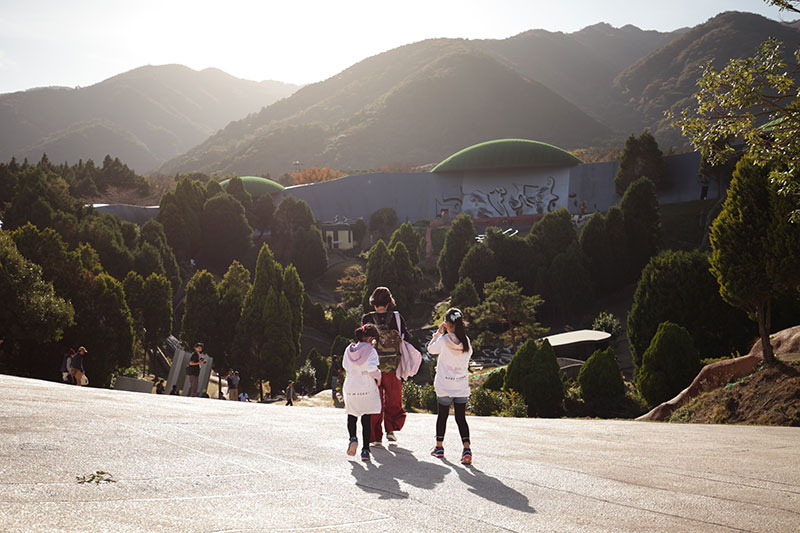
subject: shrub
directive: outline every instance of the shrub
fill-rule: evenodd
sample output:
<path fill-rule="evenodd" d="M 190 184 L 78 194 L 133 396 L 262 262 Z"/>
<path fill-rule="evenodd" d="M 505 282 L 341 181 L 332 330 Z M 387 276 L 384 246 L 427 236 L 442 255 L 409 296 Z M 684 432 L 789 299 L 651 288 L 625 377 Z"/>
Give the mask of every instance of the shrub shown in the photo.
<path fill-rule="evenodd" d="M 486 380 L 481 386 L 480 388 L 494 391 L 498 391 L 502 389 L 505 380 L 506 372 L 506 368 L 502 368 L 499 370 L 495 371 L 490 374 Z"/>
<path fill-rule="evenodd" d="M 480 303 L 478 294 L 474 284 L 471 279 L 467 277 L 458 282 L 451 294 L 451 306 L 464 310 L 469 307 L 477 306 Z"/>
<path fill-rule="evenodd" d="M 424 409 L 435 414 L 438 410 L 438 404 L 434 386 L 430 384 L 427 384 L 421 388 L 421 401 L 420 406 Z"/>
<path fill-rule="evenodd" d="M 332 343 L 330 350 L 330 353 L 334 355 L 342 355 L 347 347 L 350 345 L 351 341 L 347 338 L 337 335 Z"/>
<path fill-rule="evenodd" d="M 402 385 L 403 406 L 405 410 L 414 410 L 420 407 L 422 403 L 422 388 L 410 380 L 406 380 Z"/>
<path fill-rule="evenodd" d="M 650 345 L 644 353 L 642 359 L 642 363 L 637 376 L 637 385 L 641 394 L 650 405 L 655 405 L 671 399 L 691 382 L 699 370 L 700 364 L 700 359 L 691 337 L 686 329 L 671 322 L 662 322 L 659 327 Z"/>
<path fill-rule="evenodd" d="M 505 405 L 499 414 L 504 417 L 516 417 L 523 418 L 527 416 L 528 407 L 521 395 L 514 390 L 503 392 L 505 399 Z"/>
<path fill-rule="evenodd" d="M 517 352 L 508 367 L 505 383 L 506 390 L 515 390 L 521 394 L 528 406 L 528 416 L 555 417 L 562 411 L 564 392 L 559 369 L 554 350 L 546 340 L 540 344 L 530 338 Z"/>
<path fill-rule="evenodd" d="M 499 391 L 494 391 L 482 388 L 479 388 L 471 392 L 469 403 L 469 408 L 472 413 L 477 416 L 494 416 L 505 408 L 504 394 Z"/>
<path fill-rule="evenodd" d="M 299 392 L 305 394 L 312 394 L 316 389 L 316 379 L 315 370 L 308 359 L 306 359 L 298 374 L 296 386 Z"/>
<path fill-rule="evenodd" d="M 527 417 L 527 407 L 521 395 L 514 391 L 495 391 L 479 388 L 471 393 L 468 407 L 473 414 L 479 416 Z"/>
<path fill-rule="evenodd" d="M 611 334 L 612 338 L 616 338 L 622 331 L 622 327 L 620 322 L 614 315 L 609 312 L 603 311 L 595 318 L 592 324 L 592 330 L 603 331 Z"/>
<path fill-rule="evenodd" d="M 578 382 L 584 401 L 597 412 L 605 412 L 624 398 L 625 387 L 613 349 L 609 348 L 603 351 L 599 350 L 592 354 L 581 368 L 578 377 Z"/>

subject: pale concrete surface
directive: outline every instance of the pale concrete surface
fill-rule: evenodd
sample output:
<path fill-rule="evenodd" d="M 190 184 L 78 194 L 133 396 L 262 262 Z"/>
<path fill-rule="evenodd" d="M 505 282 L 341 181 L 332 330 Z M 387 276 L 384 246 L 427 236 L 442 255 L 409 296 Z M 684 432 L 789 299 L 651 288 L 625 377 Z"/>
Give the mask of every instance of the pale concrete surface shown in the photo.
<path fill-rule="evenodd" d="M 344 411 L 327 408 L 295 407 L 152 395 L 93 389 L 0 376 L 3 404 L 0 425 L 0 531 L 278 531 L 283 530 L 380 531 L 654 531 L 800 531 L 800 428 L 706 426 L 610 421 L 469 418 L 475 455 L 474 468 L 460 466 L 458 431 L 451 417 L 445 442 L 446 461 L 430 457 L 435 422 L 433 415 L 410 414 L 397 444 L 373 449 L 373 461 L 366 465 L 345 455 L 347 436 Z M 101 470 L 109 472 L 117 483 L 78 484 L 75 477 Z"/>

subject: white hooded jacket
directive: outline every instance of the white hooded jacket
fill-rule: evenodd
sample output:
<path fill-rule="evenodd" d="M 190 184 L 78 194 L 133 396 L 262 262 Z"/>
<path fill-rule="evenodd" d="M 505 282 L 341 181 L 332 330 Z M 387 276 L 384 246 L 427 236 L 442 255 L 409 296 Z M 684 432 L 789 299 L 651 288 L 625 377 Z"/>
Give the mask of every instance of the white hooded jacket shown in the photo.
<path fill-rule="evenodd" d="M 470 397 L 469 376 L 469 361 L 472 354 L 471 345 L 466 351 L 462 351 L 463 347 L 454 333 L 441 334 L 437 331 L 433 336 L 427 347 L 427 351 L 432 354 L 438 354 L 434 386 L 437 397 Z"/>

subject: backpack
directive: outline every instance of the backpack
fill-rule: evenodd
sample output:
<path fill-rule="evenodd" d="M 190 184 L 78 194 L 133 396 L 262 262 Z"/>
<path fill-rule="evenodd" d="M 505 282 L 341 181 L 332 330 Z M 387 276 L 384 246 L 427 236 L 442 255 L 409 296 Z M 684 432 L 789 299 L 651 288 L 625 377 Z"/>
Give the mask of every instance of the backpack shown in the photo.
<path fill-rule="evenodd" d="M 379 357 L 379 369 L 383 372 L 390 372 L 395 371 L 399 363 L 400 349 L 402 338 L 400 333 L 397 328 L 391 327 L 391 315 L 387 315 L 386 323 L 382 324 L 378 323 L 373 313 L 373 323 L 378 329 L 380 335 L 376 342 L 375 348 Z M 395 321 L 399 320 L 395 317 Z"/>

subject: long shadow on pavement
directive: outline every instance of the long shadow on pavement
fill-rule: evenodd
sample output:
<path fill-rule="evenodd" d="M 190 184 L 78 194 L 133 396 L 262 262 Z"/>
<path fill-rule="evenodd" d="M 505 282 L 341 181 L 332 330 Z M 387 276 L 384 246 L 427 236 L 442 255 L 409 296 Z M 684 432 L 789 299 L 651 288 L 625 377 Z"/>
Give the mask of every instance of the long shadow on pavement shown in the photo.
<path fill-rule="evenodd" d="M 495 503 L 515 510 L 527 513 L 534 513 L 537 511 L 530 506 L 528 499 L 525 495 L 509 487 L 497 479 L 484 473 L 473 466 L 466 466 L 456 465 L 445 459 L 441 459 L 443 463 L 451 467 L 457 474 L 462 482 L 470 486 L 469 491 L 477 495 Z"/>
<path fill-rule="evenodd" d="M 379 494 L 381 499 L 402 498 L 408 498 L 408 493 L 402 490 L 399 484 L 400 480 L 415 487 L 431 490 L 444 481 L 444 476 L 451 470 L 435 464 L 420 462 L 411 451 L 392 444 L 387 448 L 376 446 L 371 448 L 373 461 L 363 463 L 351 461 L 352 474 L 356 479 L 356 485 L 364 491 Z"/>

